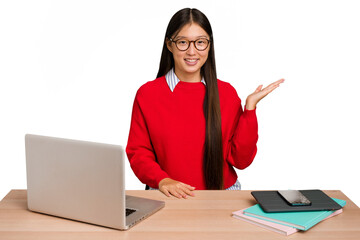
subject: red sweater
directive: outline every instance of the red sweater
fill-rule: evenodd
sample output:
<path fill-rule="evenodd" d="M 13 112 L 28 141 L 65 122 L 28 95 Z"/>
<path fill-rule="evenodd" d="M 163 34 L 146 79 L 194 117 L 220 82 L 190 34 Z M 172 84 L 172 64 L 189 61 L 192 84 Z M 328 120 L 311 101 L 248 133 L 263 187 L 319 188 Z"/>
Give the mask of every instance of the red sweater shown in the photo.
<path fill-rule="evenodd" d="M 203 103 L 205 95 L 206 87 L 202 82 L 191 83 L 182 81 L 177 84 L 173 92 L 171 92 L 164 75 L 141 86 L 137 91 L 133 106 L 131 123 L 126 151 L 132 169 L 141 182 L 157 189 L 161 180 L 168 177 L 195 187 L 199 190 L 206 189 L 203 173 L 203 154 L 205 138 L 205 119 L 203 111 Z M 233 185 L 238 176 L 233 168 L 244 169 L 252 163 L 257 151 L 258 128 L 255 110 L 242 110 L 241 103 L 236 91 L 229 83 L 218 80 L 218 85 L 220 104 L 224 163 L 223 172 L 225 189 Z"/>

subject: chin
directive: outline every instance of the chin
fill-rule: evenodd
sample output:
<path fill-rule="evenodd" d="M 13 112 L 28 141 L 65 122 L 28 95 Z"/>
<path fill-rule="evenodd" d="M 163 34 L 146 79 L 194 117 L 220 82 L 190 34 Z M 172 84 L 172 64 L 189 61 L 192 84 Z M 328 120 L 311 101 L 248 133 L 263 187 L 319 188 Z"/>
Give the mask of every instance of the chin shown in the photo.
<path fill-rule="evenodd" d="M 200 71 L 201 67 L 195 66 L 190 66 L 192 67 L 186 66 L 183 68 L 185 72 L 192 73 L 196 73 L 194 72 Z"/>

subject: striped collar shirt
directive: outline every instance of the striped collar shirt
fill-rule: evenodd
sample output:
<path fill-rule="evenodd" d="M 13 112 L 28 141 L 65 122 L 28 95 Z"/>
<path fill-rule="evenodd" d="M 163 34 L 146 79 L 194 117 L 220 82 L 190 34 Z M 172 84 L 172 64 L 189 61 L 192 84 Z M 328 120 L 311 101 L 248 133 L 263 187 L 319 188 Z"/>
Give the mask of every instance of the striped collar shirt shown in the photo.
<path fill-rule="evenodd" d="M 167 83 L 171 91 L 173 92 L 175 87 L 180 81 L 178 77 L 176 75 L 174 71 L 174 68 L 172 68 L 165 76 Z M 202 77 L 201 81 L 206 87 L 206 84 L 204 78 L 205 77 Z"/>

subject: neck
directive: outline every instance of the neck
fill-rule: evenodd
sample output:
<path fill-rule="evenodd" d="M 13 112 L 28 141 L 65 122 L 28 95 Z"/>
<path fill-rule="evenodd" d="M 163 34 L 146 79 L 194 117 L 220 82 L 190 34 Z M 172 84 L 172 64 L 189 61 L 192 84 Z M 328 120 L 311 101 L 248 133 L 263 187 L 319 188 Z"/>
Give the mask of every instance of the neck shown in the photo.
<path fill-rule="evenodd" d="M 178 77 L 180 81 L 187 82 L 201 82 L 201 78 L 200 69 L 196 72 L 192 73 L 188 73 L 178 72 L 175 68 L 175 73 L 177 77 Z"/>

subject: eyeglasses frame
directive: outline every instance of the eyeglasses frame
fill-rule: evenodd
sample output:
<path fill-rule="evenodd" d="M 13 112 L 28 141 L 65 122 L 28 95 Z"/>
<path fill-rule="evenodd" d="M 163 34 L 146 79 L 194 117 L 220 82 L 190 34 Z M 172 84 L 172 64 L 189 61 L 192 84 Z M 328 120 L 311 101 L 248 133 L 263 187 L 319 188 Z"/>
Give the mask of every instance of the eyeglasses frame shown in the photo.
<path fill-rule="evenodd" d="M 211 40 L 206 38 L 199 38 L 195 40 L 192 41 L 188 40 L 186 41 L 189 41 L 189 45 L 188 45 L 187 49 L 183 50 L 180 50 L 177 45 L 176 42 L 180 40 L 183 40 L 181 39 L 175 40 L 171 38 L 169 38 L 170 41 L 174 43 L 175 43 L 176 48 L 180 51 L 187 51 L 190 47 L 191 43 L 194 43 L 194 47 L 199 51 L 203 51 L 207 49 L 210 44 Z M 208 44 L 205 49 L 201 50 L 198 49 L 195 44 L 196 40 L 197 41 L 201 39 L 204 39 L 208 41 Z"/>

